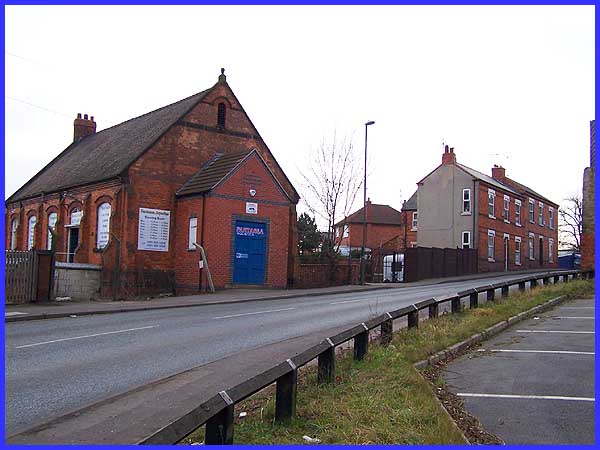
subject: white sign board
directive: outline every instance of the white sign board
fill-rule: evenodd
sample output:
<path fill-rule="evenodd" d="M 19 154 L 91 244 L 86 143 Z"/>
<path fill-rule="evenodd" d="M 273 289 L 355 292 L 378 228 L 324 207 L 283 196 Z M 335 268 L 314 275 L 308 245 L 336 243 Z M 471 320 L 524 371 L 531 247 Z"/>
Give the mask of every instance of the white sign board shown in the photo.
<path fill-rule="evenodd" d="M 110 225 L 111 205 L 108 203 L 103 203 L 98 207 L 97 226 L 97 243 L 96 247 L 100 249 L 105 247 L 108 243 L 109 239 Z"/>
<path fill-rule="evenodd" d="M 144 208 L 139 208 L 138 240 L 138 250 L 159 251 L 167 252 L 168 250 L 170 219 L 170 210 L 164 210 L 152 209 Z"/>
<path fill-rule="evenodd" d="M 250 202 L 246 202 L 246 213 L 249 214 L 258 214 L 258 204 L 256 203 Z"/>
<path fill-rule="evenodd" d="M 70 225 L 72 226 L 76 226 L 80 225 L 81 219 L 82 219 L 83 211 L 73 210 L 71 213 L 71 220 Z"/>

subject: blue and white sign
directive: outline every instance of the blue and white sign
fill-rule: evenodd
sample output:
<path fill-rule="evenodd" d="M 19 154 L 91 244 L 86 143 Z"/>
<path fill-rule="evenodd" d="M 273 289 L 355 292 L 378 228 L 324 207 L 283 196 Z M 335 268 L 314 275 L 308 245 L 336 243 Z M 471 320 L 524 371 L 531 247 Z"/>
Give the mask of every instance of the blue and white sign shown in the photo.
<path fill-rule="evenodd" d="M 239 236 L 246 236 L 250 237 L 263 236 L 265 235 L 265 231 L 263 227 L 240 226 L 236 226 L 236 235 Z"/>
<path fill-rule="evenodd" d="M 258 204 L 253 202 L 246 202 L 246 213 L 249 214 L 254 214 L 254 215 L 258 214 Z"/>

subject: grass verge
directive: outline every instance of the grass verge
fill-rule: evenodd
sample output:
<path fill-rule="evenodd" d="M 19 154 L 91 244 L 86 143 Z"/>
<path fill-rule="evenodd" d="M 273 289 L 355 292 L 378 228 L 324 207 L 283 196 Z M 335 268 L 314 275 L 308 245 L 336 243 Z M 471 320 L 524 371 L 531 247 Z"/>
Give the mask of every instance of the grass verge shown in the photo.
<path fill-rule="evenodd" d="M 297 415 L 291 423 L 284 425 L 274 422 L 274 391 L 273 386 L 236 405 L 236 416 L 243 411 L 247 413 L 246 418 L 236 418 L 234 437 L 235 444 L 304 444 L 303 435 L 318 439 L 325 444 L 464 444 L 463 437 L 447 414 L 442 410 L 430 385 L 413 367 L 414 363 L 467 338 L 499 322 L 563 294 L 569 298 L 585 298 L 594 294 L 594 281 L 576 281 L 568 283 L 536 288 L 522 293 L 513 294 L 499 303 L 485 304 L 476 309 L 421 322 L 418 329 L 403 329 L 395 333 L 392 343 L 386 347 L 371 345 L 369 352 L 362 362 L 353 361 L 351 352 L 345 352 L 336 359 L 336 382 L 330 385 L 317 385 L 315 366 L 301 369 L 298 380 Z M 203 442 L 205 428 L 201 427 L 180 443 Z"/>

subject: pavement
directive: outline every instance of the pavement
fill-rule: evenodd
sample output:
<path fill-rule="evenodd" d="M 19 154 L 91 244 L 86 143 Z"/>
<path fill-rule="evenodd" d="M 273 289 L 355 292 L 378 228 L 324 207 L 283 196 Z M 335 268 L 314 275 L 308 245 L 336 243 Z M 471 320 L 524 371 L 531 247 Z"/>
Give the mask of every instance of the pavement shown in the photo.
<path fill-rule="evenodd" d="M 423 280 L 409 283 L 372 283 L 364 285 L 351 285 L 306 289 L 249 289 L 237 288 L 202 294 L 186 296 L 150 298 L 146 300 L 118 301 L 80 301 L 76 300 L 35 303 L 16 305 L 5 305 L 5 322 L 26 321 L 98 314 L 104 314 L 177 308 L 236 303 L 251 301 L 261 301 L 296 298 L 311 296 L 333 295 L 385 289 L 399 289 L 469 280 L 476 280 L 480 278 L 499 277 L 512 274 L 525 276 L 532 273 L 542 273 L 546 271 L 520 271 L 518 272 L 503 272 L 489 273 Z"/>
<path fill-rule="evenodd" d="M 580 299 L 564 303 L 538 316 L 515 325 L 491 339 L 483 342 L 478 349 L 455 360 L 446 367 L 443 375 L 451 391 L 461 397 L 467 410 L 479 419 L 486 430 L 502 438 L 506 444 L 594 444 L 594 409 L 595 311 L 593 299 Z"/>

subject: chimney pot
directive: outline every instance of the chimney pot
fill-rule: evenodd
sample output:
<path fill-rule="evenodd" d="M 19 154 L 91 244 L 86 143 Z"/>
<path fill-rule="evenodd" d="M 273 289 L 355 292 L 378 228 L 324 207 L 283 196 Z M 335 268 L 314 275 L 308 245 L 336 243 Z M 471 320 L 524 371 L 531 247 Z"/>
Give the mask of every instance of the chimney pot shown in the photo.
<path fill-rule="evenodd" d="M 456 162 L 456 156 L 454 152 L 454 147 L 450 147 L 446 144 L 444 153 L 442 156 L 442 165 L 448 165 L 455 164 Z"/>
<path fill-rule="evenodd" d="M 82 118 L 82 114 L 80 113 L 78 113 L 77 116 L 78 119 L 81 119 Z"/>
<path fill-rule="evenodd" d="M 82 114 L 78 112 L 77 117 L 74 121 L 74 142 L 78 141 L 83 138 L 90 135 L 94 134 L 96 131 L 96 124 L 92 115 L 90 119 L 92 120 L 88 119 L 88 114 L 84 114 L 82 119 Z"/>
<path fill-rule="evenodd" d="M 506 178 L 505 172 L 505 168 L 501 166 L 495 164 L 492 169 L 492 178 L 498 180 L 502 180 Z"/>
<path fill-rule="evenodd" d="M 84 114 L 84 120 L 88 120 L 88 115 L 86 114 Z"/>

